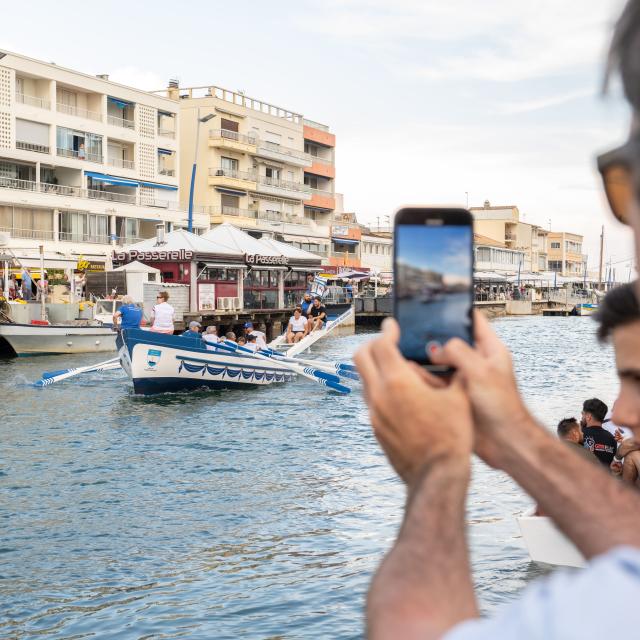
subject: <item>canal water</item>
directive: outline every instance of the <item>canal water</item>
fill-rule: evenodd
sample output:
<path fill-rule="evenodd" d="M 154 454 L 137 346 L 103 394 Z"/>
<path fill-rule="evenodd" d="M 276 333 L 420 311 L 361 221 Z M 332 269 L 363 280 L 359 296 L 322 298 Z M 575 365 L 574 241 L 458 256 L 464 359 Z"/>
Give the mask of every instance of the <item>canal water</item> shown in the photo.
<path fill-rule="evenodd" d="M 361 638 L 363 602 L 371 574 L 396 533 L 405 494 L 373 439 L 360 393 L 337 397 L 308 381 L 251 391 L 208 392 L 147 398 L 134 397 L 120 372 L 91 374 L 40 390 L 29 386 L 45 370 L 96 361 L 95 357 L 0 360 L 0 391 L 3 402 L 0 439 L 0 638 Z M 582 399 L 596 395 L 610 404 L 617 390 L 611 349 L 597 344 L 591 319 L 526 317 L 497 320 L 493 325 L 513 350 L 521 388 L 540 419 L 550 428 L 562 417 L 579 414 Z M 507 603 L 544 570 L 529 562 L 514 519 L 531 502 L 508 478 L 476 461 L 467 509 L 474 578 L 485 614 Z M 327 357 L 344 358 L 371 336 L 363 333 L 333 339 L 322 347 Z"/>

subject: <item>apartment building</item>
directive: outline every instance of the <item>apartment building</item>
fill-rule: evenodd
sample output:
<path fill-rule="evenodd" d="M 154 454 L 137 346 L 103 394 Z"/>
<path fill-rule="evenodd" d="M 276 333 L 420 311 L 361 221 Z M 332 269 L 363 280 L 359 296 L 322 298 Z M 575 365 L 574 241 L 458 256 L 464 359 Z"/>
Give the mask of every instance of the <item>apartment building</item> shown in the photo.
<path fill-rule="evenodd" d="M 270 236 L 328 258 L 331 251 L 331 227 L 335 201 L 334 185 L 335 171 L 334 159 L 335 137 L 326 126 L 305 120 L 302 115 L 242 94 L 215 86 L 182 88 L 173 80 L 165 94 L 179 102 L 181 150 L 181 187 L 184 203 L 188 197 L 193 161 L 198 162 L 194 188 L 195 210 L 208 214 L 211 225 L 229 222 L 257 236 Z"/>
<path fill-rule="evenodd" d="M 508 248 L 505 243 L 483 235 L 474 232 L 474 270 L 477 272 L 495 272 L 504 275 L 512 275 L 518 272 L 519 268 L 526 262 L 525 251 Z"/>
<path fill-rule="evenodd" d="M 163 222 L 167 229 L 186 225 L 186 213 L 179 208 L 179 109 L 175 101 L 109 81 L 108 76 L 92 76 L 9 52 L 0 51 L 0 234 L 23 264 L 30 264 L 38 253 L 38 245 L 44 245 L 47 265 L 51 268 L 73 267 L 81 255 L 94 263 L 107 262 L 114 246 L 129 244 L 155 235 L 156 225 Z"/>
<path fill-rule="evenodd" d="M 546 270 L 547 254 L 547 240 L 548 232 L 540 226 L 526 223 L 520 220 L 520 213 L 517 206 L 492 206 L 489 201 L 485 201 L 483 207 L 471 207 L 470 210 L 474 218 L 474 229 L 480 235 L 503 244 L 505 248 L 521 252 L 523 262 L 520 269 L 525 272 L 537 272 Z"/>
<path fill-rule="evenodd" d="M 390 275 L 393 270 L 393 236 L 391 232 L 375 231 L 365 228 L 362 233 L 361 240 L 361 258 L 360 256 L 361 267 L 376 272 L 383 274 Z"/>
<path fill-rule="evenodd" d="M 548 270 L 556 272 L 563 276 L 567 277 L 584 275 L 587 264 L 587 256 L 582 253 L 583 248 L 583 236 L 576 234 L 565 232 L 549 232 L 548 237 L 549 248 L 548 255 Z"/>

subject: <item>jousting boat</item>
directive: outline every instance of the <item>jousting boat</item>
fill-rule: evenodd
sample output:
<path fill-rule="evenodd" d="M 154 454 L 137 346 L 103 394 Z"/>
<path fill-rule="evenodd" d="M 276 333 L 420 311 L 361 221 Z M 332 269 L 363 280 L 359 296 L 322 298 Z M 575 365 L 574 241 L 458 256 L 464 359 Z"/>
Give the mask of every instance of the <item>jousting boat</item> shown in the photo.
<path fill-rule="evenodd" d="M 259 360 L 249 354 L 223 352 L 219 350 L 208 350 L 204 342 L 200 339 L 156 333 L 137 329 L 127 329 L 120 332 L 117 341 L 120 364 L 131 380 L 136 394 L 151 394 L 192 390 L 205 387 L 213 389 L 269 385 L 293 380 L 296 374 L 288 367 L 274 360 Z"/>

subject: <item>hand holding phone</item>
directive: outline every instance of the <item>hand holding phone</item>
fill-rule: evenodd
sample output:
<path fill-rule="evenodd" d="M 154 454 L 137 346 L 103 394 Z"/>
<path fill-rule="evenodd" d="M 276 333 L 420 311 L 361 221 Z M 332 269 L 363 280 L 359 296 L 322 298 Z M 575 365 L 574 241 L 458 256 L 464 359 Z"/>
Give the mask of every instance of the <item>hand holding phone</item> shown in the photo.
<path fill-rule="evenodd" d="M 403 355 L 435 372 L 447 373 L 450 369 L 432 364 L 428 356 L 429 345 L 442 345 L 451 338 L 458 337 L 472 344 L 473 328 L 473 235 L 472 216 L 467 210 L 455 208 L 416 208 L 400 209 L 394 219 L 394 281 L 395 285 L 394 314 L 400 326 L 400 349 Z"/>

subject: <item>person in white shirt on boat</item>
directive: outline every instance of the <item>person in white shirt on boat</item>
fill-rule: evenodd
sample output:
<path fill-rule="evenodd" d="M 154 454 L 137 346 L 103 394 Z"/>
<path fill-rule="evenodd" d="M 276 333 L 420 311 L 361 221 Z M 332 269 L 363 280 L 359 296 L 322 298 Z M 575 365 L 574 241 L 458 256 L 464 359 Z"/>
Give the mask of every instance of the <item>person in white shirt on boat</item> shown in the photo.
<path fill-rule="evenodd" d="M 306 336 L 309 330 L 309 321 L 303 316 L 301 307 L 296 307 L 293 316 L 290 317 L 287 327 L 287 343 L 292 344 L 296 343 Z"/>
<path fill-rule="evenodd" d="M 169 295 L 167 291 L 160 291 L 156 296 L 158 303 L 153 308 L 151 316 L 151 331 L 161 333 L 170 334 L 174 334 L 174 329 L 175 309 L 168 303 Z"/>
<path fill-rule="evenodd" d="M 254 352 L 258 352 L 257 340 L 257 336 L 253 334 L 248 334 L 246 337 L 246 343 L 242 346 L 245 346 L 245 348 L 249 349 Z"/>
<path fill-rule="evenodd" d="M 475 346 L 458 339 L 430 348 L 430 359 L 436 364 L 454 367 L 456 372 L 448 382 L 403 359 L 398 347 L 400 328 L 393 319 L 384 320 L 383 335 L 361 347 L 355 356 L 374 433 L 396 472 L 406 484 L 405 514 L 396 541 L 375 574 L 367 597 L 368 637 L 378 639 L 465 640 L 562 640 L 569 638 L 600 640 L 612 636 L 638 637 L 638 625 L 633 615 L 617 616 L 616 621 L 602 612 L 633 611 L 640 600 L 640 493 L 609 475 L 602 465 L 589 464 L 557 439 L 533 417 L 519 393 L 510 353 L 478 310 L 474 317 Z M 510 475 L 533 498 L 586 559 L 589 565 L 581 572 L 555 574 L 549 579 L 533 583 L 519 599 L 501 608 L 496 616 L 481 619 L 472 581 L 465 530 L 465 505 L 471 474 L 472 451 L 492 467 Z M 619 68 L 625 93 L 634 110 L 629 143 L 598 158 L 598 166 L 611 210 L 620 221 L 631 226 L 636 241 L 636 261 L 640 257 L 640 0 L 629 0 L 615 30 L 608 69 Z M 599 309 L 600 338 L 612 338 L 620 386 L 612 420 L 631 429 L 636 439 L 640 440 L 640 281 L 612 289 Z M 597 611 L 589 605 L 597 600 Z"/>
<path fill-rule="evenodd" d="M 206 347 L 209 350 L 215 350 L 214 345 L 220 342 L 220 340 L 217 334 L 217 328 L 212 325 L 206 327 L 206 329 L 202 337 L 205 342 L 208 343 Z"/>
<path fill-rule="evenodd" d="M 267 345 L 266 335 L 264 332 L 256 330 L 252 322 L 246 322 L 244 325 L 244 331 L 245 337 L 251 334 L 256 335 L 256 341 L 258 349 L 264 349 Z"/>

